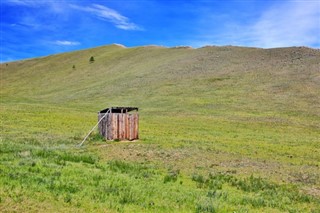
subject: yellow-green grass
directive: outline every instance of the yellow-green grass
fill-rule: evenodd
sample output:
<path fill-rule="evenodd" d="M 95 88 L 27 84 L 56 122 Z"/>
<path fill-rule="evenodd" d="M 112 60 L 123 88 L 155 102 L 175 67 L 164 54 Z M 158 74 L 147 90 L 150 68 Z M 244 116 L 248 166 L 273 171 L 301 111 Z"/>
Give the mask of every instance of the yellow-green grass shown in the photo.
<path fill-rule="evenodd" d="M 305 48 L 262 49 L 235 47 L 209 47 L 197 49 L 150 47 L 124 48 L 114 45 L 91 49 L 28 60 L 1 64 L 1 84 L 0 201 L 0 210 L 6 212 L 18 211 L 79 212 L 245 212 L 315 212 L 319 211 L 320 175 L 320 50 Z M 95 131 L 82 148 L 76 147 L 97 121 L 97 111 L 110 106 L 138 106 L 140 117 L 140 140 L 136 142 L 105 142 Z M 94 64 L 89 62 L 91 55 L 95 60 Z"/>

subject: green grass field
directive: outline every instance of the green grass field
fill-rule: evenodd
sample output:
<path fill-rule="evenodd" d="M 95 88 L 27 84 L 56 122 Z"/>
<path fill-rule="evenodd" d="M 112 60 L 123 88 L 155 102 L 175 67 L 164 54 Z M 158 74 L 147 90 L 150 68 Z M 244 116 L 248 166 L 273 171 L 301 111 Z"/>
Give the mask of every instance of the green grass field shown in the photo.
<path fill-rule="evenodd" d="M 194 49 L 184 48 L 167 48 L 152 46 L 124 48 L 114 44 L 97 48 L 1 64 L 1 91 L 0 192 L 0 212 L 315 212 L 320 211 L 320 51 L 303 47 L 264 49 L 224 46 Z M 140 116 L 140 140 L 133 142 L 104 141 L 95 131 L 81 148 L 77 146 L 97 121 L 97 111 L 112 106 L 138 106 Z M 92 64 L 88 61 L 92 55 L 95 60 Z"/>

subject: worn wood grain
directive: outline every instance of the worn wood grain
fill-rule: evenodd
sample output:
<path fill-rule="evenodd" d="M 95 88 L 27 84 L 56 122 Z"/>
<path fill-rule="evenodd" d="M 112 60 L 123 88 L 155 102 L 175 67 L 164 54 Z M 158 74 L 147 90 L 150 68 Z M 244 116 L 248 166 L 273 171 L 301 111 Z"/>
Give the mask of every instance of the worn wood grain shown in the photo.
<path fill-rule="evenodd" d="M 139 117 L 138 113 L 130 113 L 126 110 L 121 110 L 120 112 L 116 113 L 110 113 L 105 116 L 101 121 L 98 126 L 99 133 L 107 140 L 131 140 L 129 141 L 135 140 L 139 138 Z M 99 114 L 98 112 L 98 118 L 99 120 L 106 114 L 100 112 Z"/>

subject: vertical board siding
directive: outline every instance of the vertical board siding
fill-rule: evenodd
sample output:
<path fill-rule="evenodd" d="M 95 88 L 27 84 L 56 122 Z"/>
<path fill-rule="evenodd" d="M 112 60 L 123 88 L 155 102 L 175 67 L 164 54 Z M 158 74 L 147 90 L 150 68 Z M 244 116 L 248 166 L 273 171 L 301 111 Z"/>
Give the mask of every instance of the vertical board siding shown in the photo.
<path fill-rule="evenodd" d="M 101 135 L 108 140 L 113 140 L 117 139 L 122 140 L 134 140 L 139 138 L 139 132 L 138 134 L 139 124 L 139 115 L 136 113 L 132 114 L 126 113 L 111 113 L 106 115 L 99 124 L 98 128 Z M 103 113 L 99 113 L 98 116 L 99 121 L 105 114 Z"/>
<path fill-rule="evenodd" d="M 139 127 L 139 115 L 138 114 L 134 114 L 135 118 L 134 126 L 135 125 L 134 127 L 135 129 L 134 139 L 138 139 L 139 137 L 138 131 Z"/>
<path fill-rule="evenodd" d="M 99 133 L 103 136 L 105 137 L 106 133 L 106 127 L 107 123 L 106 125 L 106 119 L 108 118 L 104 117 L 101 122 L 100 122 L 98 127 L 99 129 Z M 100 119 L 106 114 L 102 113 L 99 113 L 98 120 L 99 122 L 100 120 Z"/>
<path fill-rule="evenodd" d="M 118 137 L 118 133 L 117 135 L 118 129 L 118 117 L 116 113 L 111 114 L 112 118 L 111 118 L 112 120 L 111 121 L 112 131 L 111 136 L 112 134 L 112 139 L 117 139 Z"/>
<path fill-rule="evenodd" d="M 133 140 L 133 127 L 132 129 L 134 121 L 133 119 L 133 115 L 129 115 L 129 135 L 128 139 L 131 140 Z"/>
<path fill-rule="evenodd" d="M 107 117 L 106 126 L 105 125 L 106 131 L 106 135 L 103 136 L 108 140 L 112 140 L 112 127 L 111 122 L 112 124 L 112 118 L 111 114 L 109 114 L 105 117 Z"/>
<path fill-rule="evenodd" d="M 127 114 L 125 114 L 125 139 L 128 139 L 129 137 L 129 129 L 130 131 L 129 122 L 130 124 L 129 119 L 129 115 Z"/>
<path fill-rule="evenodd" d="M 119 117 L 119 136 L 118 136 L 120 140 L 126 139 L 125 138 L 125 126 L 124 117 L 125 117 L 123 113 L 122 113 L 118 115 Z"/>

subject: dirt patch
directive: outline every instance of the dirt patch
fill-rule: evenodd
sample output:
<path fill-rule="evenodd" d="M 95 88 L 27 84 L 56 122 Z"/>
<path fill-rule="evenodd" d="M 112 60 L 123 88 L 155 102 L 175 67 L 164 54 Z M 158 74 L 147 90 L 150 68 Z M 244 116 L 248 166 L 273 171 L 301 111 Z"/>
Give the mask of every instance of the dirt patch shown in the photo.
<path fill-rule="evenodd" d="M 320 198 L 320 187 L 309 187 L 311 188 L 306 188 L 302 190 L 305 194 L 308 194 L 315 197 Z"/>

